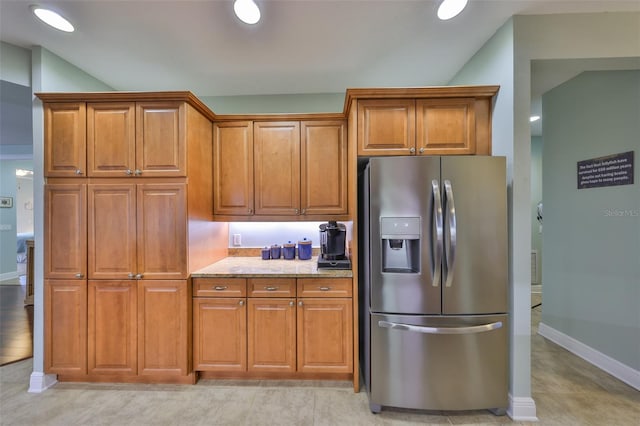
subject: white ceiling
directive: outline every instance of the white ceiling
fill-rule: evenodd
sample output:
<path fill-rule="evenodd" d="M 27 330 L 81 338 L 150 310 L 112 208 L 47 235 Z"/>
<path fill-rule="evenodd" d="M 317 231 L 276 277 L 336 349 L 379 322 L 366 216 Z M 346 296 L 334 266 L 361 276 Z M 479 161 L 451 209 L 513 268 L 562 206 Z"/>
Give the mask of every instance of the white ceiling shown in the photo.
<path fill-rule="evenodd" d="M 28 6 L 36 0 L 0 0 L 0 40 L 21 47 L 42 46 L 118 90 L 146 91 L 167 90 L 190 90 L 198 96 L 248 95 L 302 93 L 339 93 L 350 87 L 381 87 L 445 85 L 466 62 L 512 15 L 558 13 L 640 11 L 640 1 L 471 0 L 461 15 L 449 21 L 438 21 L 435 13 L 441 0 L 256 0 L 262 11 L 262 21 L 254 26 L 243 25 L 233 14 L 232 0 L 128 0 L 47 0 L 40 2 L 59 11 L 75 25 L 76 33 L 68 34 L 47 27 L 32 16 Z M 557 85 L 557 79 L 545 84 Z"/>

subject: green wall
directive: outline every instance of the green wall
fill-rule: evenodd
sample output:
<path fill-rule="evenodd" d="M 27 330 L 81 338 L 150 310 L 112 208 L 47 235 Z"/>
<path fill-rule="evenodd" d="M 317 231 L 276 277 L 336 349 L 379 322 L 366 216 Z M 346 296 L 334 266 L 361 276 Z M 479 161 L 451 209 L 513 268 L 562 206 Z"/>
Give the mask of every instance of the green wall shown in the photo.
<path fill-rule="evenodd" d="M 638 167 L 640 149 L 640 71 L 610 71 L 606 72 L 585 72 L 543 95 L 544 138 L 543 167 L 544 226 L 543 279 L 544 285 L 542 323 L 636 370 L 640 370 L 640 190 Z M 630 185 L 577 190 L 577 161 L 635 150 L 635 183 Z"/>
<path fill-rule="evenodd" d="M 328 94 L 302 94 L 280 95 L 238 96 L 208 96 L 199 97 L 215 114 L 248 114 L 271 113 L 342 113 L 344 108 L 345 93 L 330 93 Z"/>
<path fill-rule="evenodd" d="M 0 80 L 6 81 L 24 86 L 31 86 L 31 51 L 11 44 L 0 42 Z"/>
<path fill-rule="evenodd" d="M 543 196 L 542 191 L 542 164 L 543 142 L 542 137 L 535 136 L 531 138 L 531 229 L 531 249 L 538 252 L 538 282 L 534 282 L 534 278 L 532 276 L 532 284 L 542 284 L 541 280 L 542 264 L 541 260 L 542 250 L 542 238 L 541 225 L 537 218 L 537 204 L 541 201 Z"/>

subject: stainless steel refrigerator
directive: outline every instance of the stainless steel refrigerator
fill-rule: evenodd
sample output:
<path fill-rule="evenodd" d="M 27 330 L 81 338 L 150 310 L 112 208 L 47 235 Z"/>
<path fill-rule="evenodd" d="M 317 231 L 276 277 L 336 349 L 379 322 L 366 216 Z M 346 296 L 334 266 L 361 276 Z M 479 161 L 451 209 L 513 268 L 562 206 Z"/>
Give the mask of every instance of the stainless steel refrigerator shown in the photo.
<path fill-rule="evenodd" d="M 503 415 L 508 403 L 508 340 L 506 163 L 504 157 L 470 156 L 448 156 L 444 157 L 371 157 L 360 179 L 363 259 L 362 270 L 363 291 L 362 332 L 364 379 L 372 412 L 379 412 L 383 406 L 430 410 L 454 410 L 489 409 Z"/>

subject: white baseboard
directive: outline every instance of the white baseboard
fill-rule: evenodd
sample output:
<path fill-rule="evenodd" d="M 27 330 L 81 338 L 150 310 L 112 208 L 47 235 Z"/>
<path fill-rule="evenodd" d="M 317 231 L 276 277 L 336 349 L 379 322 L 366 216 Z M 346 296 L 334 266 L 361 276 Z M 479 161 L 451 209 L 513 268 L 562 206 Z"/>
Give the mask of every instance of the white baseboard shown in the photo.
<path fill-rule="evenodd" d="M 2 281 L 12 279 L 19 278 L 19 274 L 17 270 L 15 271 L 4 273 L 0 273 L 0 281 Z"/>
<path fill-rule="evenodd" d="M 509 407 L 506 414 L 514 421 L 520 421 L 537 422 L 536 409 L 535 401 L 530 397 L 514 397 L 509 393 Z"/>
<path fill-rule="evenodd" d="M 40 393 L 57 383 L 57 375 L 53 374 L 46 374 L 42 372 L 37 372 L 33 371 L 30 377 L 30 383 L 28 391 L 30 393 Z"/>
<path fill-rule="evenodd" d="M 640 371 L 634 369 L 588 346 L 572 337 L 565 334 L 541 322 L 538 327 L 538 334 L 550 340 L 590 363 L 608 373 L 638 390 L 640 390 Z"/>

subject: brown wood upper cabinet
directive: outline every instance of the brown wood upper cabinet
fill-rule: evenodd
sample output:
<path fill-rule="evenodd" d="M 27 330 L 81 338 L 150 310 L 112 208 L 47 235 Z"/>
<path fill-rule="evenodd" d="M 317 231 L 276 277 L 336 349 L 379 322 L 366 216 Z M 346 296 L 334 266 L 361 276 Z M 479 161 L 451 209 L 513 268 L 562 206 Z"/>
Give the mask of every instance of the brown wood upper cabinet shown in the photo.
<path fill-rule="evenodd" d="M 185 106 L 183 102 L 158 101 L 154 102 L 131 102 L 119 103 L 113 102 L 87 103 L 87 167 L 89 176 L 115 177 L 128 176 L 186 176 L 186 123 Z"/>
<path fill-rule="evenodd" d="M 214 123 L 213 134 L 214 214 L 221 215 L 253 215 L 254 205 L 253 130 L 253 123 L 249 121 L 241 121 L 239 122 L 226 122 Z"/>
<path fill-rule="evenodd" d="M 358 156 L 426 155 L 491 155 L 491 97 L 483 93 L 475 97 L 472 91 L 466 97 L 463 90 L 458 90 L 455 95 L 448 95 L 440 91 L 436 97 L 429 97 L 428 93 L 421 98 L 400 98 L 358 99 L 357 104 L 357 121 Z"/>
<path fill-rule="evenodd" d="M 151 101 L 147 102 L 99 102 L 77 103 L 53 102 L 44 104 L 45 126 L 45 177 L 79 177 L 170 176 L 179 177 L 186 176 L 186 103 L 178 101 Z"/>
<path fill-rule="evenodd" d="M 283 217 L 318 215 L 343 215 L 347 213 L 347 145 L 344 120 L 310 120 L 306 121 L 242 121 L 220 122 L 214 124 L 214 215 Z"/>
<path fill-rule="evenodd" d="M 62 102 L 44 104 L 44 175 L 48 177 L 61 177 L 86 176 L 86 104 L 82 102 L 75 102 L 71 103 Z"/>

